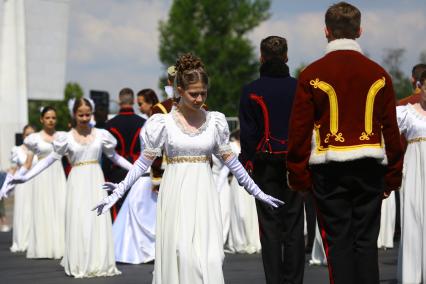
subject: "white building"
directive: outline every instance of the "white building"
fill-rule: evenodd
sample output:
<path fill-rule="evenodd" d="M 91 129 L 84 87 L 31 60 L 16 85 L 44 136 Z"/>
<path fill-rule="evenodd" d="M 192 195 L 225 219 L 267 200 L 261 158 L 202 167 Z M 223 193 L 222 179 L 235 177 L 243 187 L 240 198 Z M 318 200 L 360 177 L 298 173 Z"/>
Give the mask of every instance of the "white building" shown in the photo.
<path fill-rule="evenodd" d="M 15 133 L 20 133 L 24 125 L 28 123 L 28 99 L 35 99 L 62 100 L 65 83 L 66 52 L 68 27 L 69 0 L 0 0 L 0 169 L 5 169 L 9 164 L 10 151 L 15 142 Z"/>

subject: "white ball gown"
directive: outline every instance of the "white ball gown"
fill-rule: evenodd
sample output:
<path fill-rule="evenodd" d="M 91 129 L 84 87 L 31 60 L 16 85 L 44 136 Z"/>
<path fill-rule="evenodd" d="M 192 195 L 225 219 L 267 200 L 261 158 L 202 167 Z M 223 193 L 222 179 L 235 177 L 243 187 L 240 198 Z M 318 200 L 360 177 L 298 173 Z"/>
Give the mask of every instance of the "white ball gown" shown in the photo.
<path fill-rule="evenodd" d="M 260 252 L 261 248 L 259 233 L 259 227 L 255 201 L 254 197 L 248 194 L 246 190 L 238 184 L 238 182 L 235 177 L 232 176 L 230 190 L 231 198 L 230 228 L 227 244 L 225 246 L 227 252 L 236 253 L 246 253 L 251 254 Z M 237 156 L 241 151 L 239 143 L 232 141 L 230 144 L 233 151 Z"/>
<path fill-rule="evenodd" d="M 18 185 L 15 187 L 14 194 L 13 223 L 13 237 L 12 241 L 11 252 L 23 252 L 27 250 L 29 241 L 32 222 L 32 197 L 34 185 L 34 180 L 32 180 L 27 183 Z M 12 151 L 11 160 L 12 164 L 19 168 L 25 164 L 29 150 L 23 145 L 13 147 Z M 32 163 L 35 164 L 37 160 L 36 155 Z"/>
<path fill-rule="evenodd" d="M 396 211 L 395 194 L 396 193 L 392 192 L 389 197 L 383 200 L 381 208 L 381 214 L 380 229 L 378 239 L 378 248 L 394 248 L 394 242 L 393 240 L 395 229 Z"/>
<path fill-rule="evenodd" d="M 181 124 L 176 108 L 168 114 L 155 114 L 146 123 L 142 131 L 142 142 L 144 155 L 153 154 L 160 155 L 163 148 L 168 162 L 161 183 L 157 207 L 156 240 L 156 254 L 153 284 L 203 284 L 208 283 L 217 284 L 224 283 L 222 267 L 224 257 L 223 246 L 222 225 L 219 198 L 210 165 L 211 155 L 232 154 L 229 144 L 229 132 L 227 122 L 223 114 L 216 112 L 206 112 L 206 122 L 196 131 L 190 131 Z"/>
<path fill-rule="evenodd" d="M 158 193 L 153 191 L 151 179 L 148 172 L 147 176 L 140 177 L 132 187 L 123 204 L 116 219 L 113 224 L 112 230 L 113 234 L 116 261 L 119 262 L 134 264 L 146 263 L 155 259 L 155 233 L 156 209 Z"/>
<path fill-rule="evenodd" d="M 108 195 L 101 188 L 105 180 L 99 162 L 103 152 L 108 158 L 115 153 L 116 140 L 107 130 L 92 128 L 94 139 L 88 144 L 79 144 L 74 137 L 75 130 L 68 131 L 53 142 L 55 153 L 61 156 L 67 155 L 72 165 L 67 182 L 67 193 L 66 214 L 65 247 L 64 256 L 61 263 L 65 270 L 66 274 L 78 278 L 116 275 L 120 273 L 115 264 L 114 247 L 113 243 L 111 217 L 109 213 L 98 217 L 92 209 L 96 206 L 97 202 Z"/>
<path fill-rule="evenodd" d="M 325 252 L 321 235 L 318 224 L 318 222 L 316 222 L 316 226 L 315 237 L 313 244 L 311 256 L 311 260 L 310 258 L 309 263 L 311 265 L 327 265 L 327 260 Z"/>
<path fill-rule="evenodd" d="M 400 248 L 398 260 L 398 283 L 426 283 L 426 234 L 424 233 L 426 217 L 426 131 L 426 117 L 421 114 L 415 109 L 413 105 L 409 104 L 407 106 L 397 106 L 397 114 L 398 124 L 400 131 L 405 137 L 408 143 L 404 158 L 403 173 L 403 179 L 401 189 L 401 233 Z"/>
<path fill-rule="evenodd" d="M 219 192 L 220 205 L 221 209 L 222 228 L 223 236 L 223 243 L 225 244 L 228 238 L 230 227 L 231 198 L 230 186 L 228 179 L 229 169 L 225 166 L 221 160 L 213 155 L 212 158 L 212 167 L 213 179 L 215 182 L 217 191 Z"/>
<path fill-rule="evenodd" d="M 66 182 L 66 177 L 61 162 L 57 161 L 47 169 L 34 178 L 34 188 L 32 196 L 32 219 L 29 243 L 27 253 L 27 258 L 49 258 L 58 259 L 62 257 L 64 252 L 65 216 Z M 32 134 L 25 138 L 24 143 L 30 150 L 36 154 L 39 160 L 43 159 L 53 151 L 53 147 L 52 143 L 45 141 L 41 133 L 37 132 Z M 65 133 L 57 131 L 54 135 L 55 139 Z"/>

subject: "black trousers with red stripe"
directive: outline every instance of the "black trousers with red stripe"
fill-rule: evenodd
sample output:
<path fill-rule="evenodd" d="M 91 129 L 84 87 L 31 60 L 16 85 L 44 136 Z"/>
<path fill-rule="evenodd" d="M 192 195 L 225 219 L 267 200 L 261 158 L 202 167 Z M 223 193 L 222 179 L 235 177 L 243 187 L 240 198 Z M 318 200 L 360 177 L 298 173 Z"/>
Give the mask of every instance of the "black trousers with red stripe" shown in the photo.
<path fill-rule="evenodd" d="M 315 202 L 316 200 L 318 222 L 323 238 L 324 248 L 327 254 L 330 283 L 341 284 L 379 284 L 378 254 L 377 242 L 380 226 L 380 217 L 382 198 L 384 187 L 384 168 L 375 159 L 361 159 L 348 162 L 334 162 L 311 167 L 313 177 Z"/>
<path fill-rule="evenodd" d="M 253 179 L 264 192 L 277 198 L 283 200 L 287 204 L 277 209 L 273 209 L 256 199 L 256 204 L 260 230 L 260 239 L 262 247 L 262 258 L 266 281 L 267 284 L 302 284 L 304 271 L 305 260 L 303 228 L 304 222 L 303 199 L 299 193 L 292 191 L 288 188 L 286 179 L 285 156 L 269 155 L 265 154 L 255 159 L 254 164 Z"/>

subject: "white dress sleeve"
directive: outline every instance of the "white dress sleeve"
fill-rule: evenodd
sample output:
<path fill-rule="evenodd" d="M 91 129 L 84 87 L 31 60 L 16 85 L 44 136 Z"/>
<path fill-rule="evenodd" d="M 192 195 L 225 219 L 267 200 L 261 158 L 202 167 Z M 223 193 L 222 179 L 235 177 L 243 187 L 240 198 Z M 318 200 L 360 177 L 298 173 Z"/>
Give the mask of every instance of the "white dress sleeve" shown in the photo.
<path fill-rule="evenodd" d="M 214 155 L 223 160 L 224 161 L 228 159 L 234 155 L 229 142 L 230 133 L 228 124 L 224 114 L 217 112 L 212 112 L 212 115 L 214 115 L 215 125 L 215 144 Z"/>
<path fill-rule="evenodd" d="M 67 140 L 68 133 L 64 133 L 66 132 L 62 133 L 59 133 L 53 142 L 53 150 L 52 155 L 57 159 L 61 159 L 63 155 L 64 156 L 68 154 L 68 138 Z"/>
<path fill-rule="evenodd" d="M 157 157 L 162 157 L 162 149 L 164 145 L 166 137 L 165 114 L 155 114 L 149 118 L 146 122 L 143 127 L 140 135 L 141 141 L 141 153 L 146 159 L 153 160 Z"/>
<path fill-rule="evenodd" d="M 40 135 L 37 133 L 32 133 L 24 139 L 23 144 L 31 151 L 36 154 L 38 153 L 38 148 L 37 135 Z"/>
<path fill-rule="evenodd" d="M 408 107 L 410 106 L 406 105 L 404 106 L 397 106 L 396 111 L 398 127 L 399 127 L 400 133 L 406 135 L 409 126 Z"/>
<path fill-rule="evenodd" d="M 111 159 L 115 154 L 115 149 L 117 145 L 117 141 L 115 137 L 109 132 L 107 130 L 101 129 L 96 129 L 96 131 L 99 131 L 101 135 L 102 143 L 102 151 L 107 157 Z"/>

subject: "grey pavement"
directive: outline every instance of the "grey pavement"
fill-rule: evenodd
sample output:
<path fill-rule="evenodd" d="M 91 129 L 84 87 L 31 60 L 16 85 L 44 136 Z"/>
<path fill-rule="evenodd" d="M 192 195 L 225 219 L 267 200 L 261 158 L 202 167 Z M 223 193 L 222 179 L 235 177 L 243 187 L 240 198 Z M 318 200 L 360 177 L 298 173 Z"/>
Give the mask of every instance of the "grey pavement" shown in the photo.
<path fill-rule="evenodd" d="M 50 260 L 44 259 L 40 260 L 26 259 L 24 254 L 12 254 L 9 249 L 11 243 L 12 233 L 0 233 L 0 283 L 57 284 L 67 283 L 80 284 L 98 284 L 102 283 L 109 284 L 117 283 L 124 284 L 130 283 L 151 284 L 153 264 L 131 265 L 118 264 L 118 268 L 122 271 L 122 275 L 111 277 L 101 277 L 89 279 L 77 279 L 66 276 L 58 260 Z M 260 254 L 253 255 L 226 255 L 224 266 L 225 283 L 229 284 L 265 284 Z M 381 283 L 387 283 L 392 284 L 396 283 L 395 279 L 396 271 L 396 262 L 397 248 L 392 250 L 380 251 L 380 257 Z M 328 283 L 328 275 L 326 267 L 314 266 L 307 265 L 305 269 L 305 284 L 309 284 L 314 283 L 319 284 Z"/>

